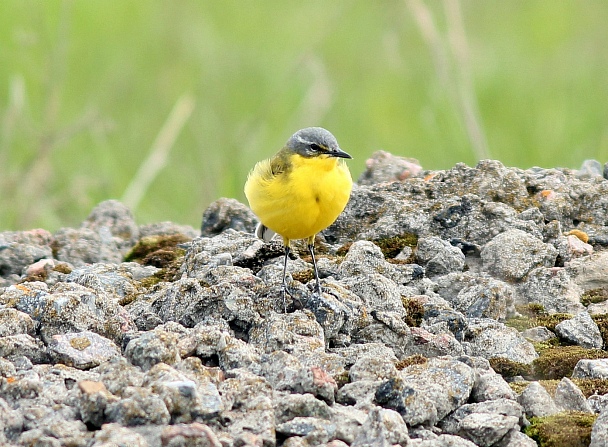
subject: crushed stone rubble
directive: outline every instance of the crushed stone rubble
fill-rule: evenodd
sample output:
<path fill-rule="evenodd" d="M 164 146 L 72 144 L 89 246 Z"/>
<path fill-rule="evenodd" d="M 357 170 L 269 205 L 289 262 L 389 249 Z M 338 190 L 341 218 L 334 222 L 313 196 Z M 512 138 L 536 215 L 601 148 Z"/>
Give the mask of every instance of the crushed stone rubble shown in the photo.
<path fill-rule="evenodd" d="M 280 241 L 265 243 L 253 235 L 257 219 L 246 206 L 234 199 L 220 198 L 204 211 L 201 230 L 168 222 L 137 226 L 130 210 L 114 199 L 99 204 L 78 228 L 62 228 L 53 233 L 42 229 L 0 232 L 0 446 L 263 447 L 385 447 L 536 447 L 530 428 L 534 422 L 570 411 L 590 418 L 590 446 L 608 446 L 608 357 L 605 353 L 608 321 L 608 187 L 599 163 L 584 162 L 582 170 L 504 167 L 499 161 L 483 160 L 474 167 L 459 164 L 445 171 L 424 171 L 416 161 L 379 152 L 370 158 L 341 217 L 317 237 L 318 263 L 324 294 L 312 295 L 312 266 L 304 245 L 295 244 L 295 254 L 288 264 L 287 313 L 280 298 L 283 251 Z M 582 357 L 547 364 L 545 353 L 563 350 Z M 591 393 L 583 383 L 596 384 Z"/>

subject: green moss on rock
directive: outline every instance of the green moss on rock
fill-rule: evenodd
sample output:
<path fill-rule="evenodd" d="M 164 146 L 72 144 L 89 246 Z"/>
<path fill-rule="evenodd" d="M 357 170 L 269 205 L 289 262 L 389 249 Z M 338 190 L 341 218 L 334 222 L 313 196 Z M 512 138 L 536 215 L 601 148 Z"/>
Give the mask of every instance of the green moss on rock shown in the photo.
<path fill-rule="evenodd" d="M 422 303 L 419 299 L 413 298 L 402 297 L 402 303 L 407 313 L 405 318 L 405 322 L 408 326 L 413 327 L 418 327 L 421 325 L 424 314 L 424 307 Z"/>
<path fill-rule="evenodd" d="M 186 252 L 177 245 L 192 240 L 183 234 L 175 234 L 173 235 L 149 236 L 141 238 L 135 246 L 125 257 L 125 262 L 137 262 L 144 265 L 151 265 L 160 268 L 164 268 L 168 266 L 178 258 L 183 256 Z"/>
<path fill-rule="evenodd" d="M 603 340 L 604 348 L 608 347 L 608 314 L 603 314 L 599 315 L 592 315 L 592 318 L 597 325 Z"/>
<path fill-rule="evenodd" d="M 540 447 L 588 447 L 590 442 L 592 426 L 598 415 L 579 412 L 564 412 L 550 416 L 539 418 L 534 417 L 530 419 L 530 425 L 524 429 L 525 433 L 537 442 Z"/>
<path fill-rule="evenodd" d="M 521 376 L 529 376 L 532 370 L 530 365 L 518 362 L 513 361 L 505 358 L 497 357 L 489 359 L 491 367 L 499 374 L 506 378 L 508 377 Z"/>
<path fill-rule="evenodd" d="M 407 367 L 413 365 L 417 365 L 424 364 L 429 360 L 422 355 L 418 354 L 414 354 L 414 355 L 406 357 L 399 361 L 395 365 L 396 369 L 401 370 Z"/>
<path fill-rule="evenodd" d="M 590 304 L 594 304 L 603 302 L 608 300 L 608 289 L 604 288 L 597 288 L 595 289 L 589 290 L 583 293 L 580 299 L 581 304 L 585 306 L 589 306 Z"/>
<path fill-rule="evenodd" d="M 541 344 L 534 344 L 539 352 L 539 358 L 535 359 L 533 363 L 534 371 L 535 376 L 542 379 L 560 379 L 564 377 L 570 377 L 577 362 L 582 359 L 591 359 L 608 358 L 608 352 L 596 349 L 586 349 L 579 346 L 544 346 L 540 349 L 537 347 Z"/>
<path fill-rule="evenodd" d="M 405 234 L 373 241 L 382 251 L 386 259 L 390 259 L 394 258 L 407 246 L 413 249 L 417 246 L 418 240 L 418 236 L 411 233 L 403 233 Z"/>

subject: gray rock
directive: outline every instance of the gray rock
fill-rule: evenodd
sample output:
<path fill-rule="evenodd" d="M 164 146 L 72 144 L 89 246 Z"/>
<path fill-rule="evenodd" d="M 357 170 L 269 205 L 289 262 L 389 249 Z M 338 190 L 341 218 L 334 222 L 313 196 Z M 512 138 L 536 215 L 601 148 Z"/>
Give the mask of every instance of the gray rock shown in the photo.
<path fill-rule="evenodd" d="M 463 405 L 441 422 L 441 426 L 446 433 L 456 434 L 472 441 L 477 445 L 483 447 L 489 447 L 499 442 L 509 432 L 515 429 L 519 429 L 519 424 L 523 419 L 523 409 L 517 402 L 507 399 L 501 399 L 480 403 Z"/>
<path fill-rule="evenodd" d="M 3 337 L 21 334 L 25 334 L 34 335 L 35 323 L 29 315 L 12 308 L 0 309 L 0 337 Z"/>
<path fill-rule="evenodd" d="M 557 407 L 566 411 L 573 411 L 591 413 L 593 412 L 582 392 L 571 380 L 566 377 L 564 377 L 559 383 L 556 389 L 554 397 L 554 401 Z"/>
<path fill-rule="evenodd" d="M 102 429 L 96 432 L 90 447 L 108 447 L 112 445 L 127 445 L 130 447 L 149 447 L 148 443 L 143 436 L 131 429 L 124 427 L 117 423 L 113 423 L 111 424 L 105 424 Z"/>
<path fill-rule="evenodd" d="M 357 322 L 364 318 L 365 309 L 358 297 L 336 283 L 329 284 L 323 280 L 322 287 L 329 293 L 317 294 L 312 294 L 305 302 L 305 307 L 313 313 L 318 323 L 322 326 L 326 341 L 328 345 L 333 341 L 340 338 L 340 333 L 352 333 Z"/>
<path fill-rule="evenodd" d="M 178 371 L 166 364 L 160 363 L 155 365 L 146 373 L 143 385 L 149 388 L 162 399 L 171 417 L 171 422 L 180 424 L 213 419 L 218 416 L 222 408 L 220 396 L 216 385 L 209 379 L 205 381 L 197 381 L 194 376 Z"/>
<path fill-rule="evenodd" d="M 397 156 L 381 150 L 373 153 L 366 161 L 366 169 L 357 180 L 357 184 L 362 185 L 370 185 L 387 182 L 402 181 L 409 178 L 419 176 L 422 172 L 422 168 L 418 160 Z"/>
<path fill-rule="evenodd" d="M 603 345 L 603 340 L 601 334 L 597 325 L 588 312 L 582 311 L 577 314 L 571 319 L 563 321 L 556 325 L 555 330 L 558 336 L 567 341 L 589 349 L 601 349 Z"/>
<path fill-rule="evenodd" d="M 217 235 L 228 229 L 249 233 L 254 233 L 257 223 L 257 219 L 254 213 L 247 207 L 235 199 L 225 198 L 220 198 L 209 205 L 203 214 L 201 230 L 201 236 L 207 237 Z"/>
<path fill-rule="evenodd" d="M 425 424 L 434 425 L 438 419 L 437 410 L 431 397 L 419 391 L 413 386 L 409 384 L 400 378 L 395 378 L 384 382 L 377 388 L 375 395 L 374 402 L 386 408 L 393 409 L 401 414 L 404 420 L 410 425 L 416 425 Z"/>
<path fill-rule="evenodd" d="M 295 357 L 282 351 L 276 351 L 268 355 L 265 355 L 262 359 L 262 375 L 267 379 L 274 389 L 281 390 L 286 390 L 297 393 L 309 393 L 324 400 L 329 404 L 333 404 L 337 390 L 337 385 L 334 379 L 330 376 L 322 369 L 315 366 L 309 367 L 303 366 L 301 362 Z"/>
<path fill-rule="evenodd" d="M 437 327 L 427 329 L 435 330 L 438 334 L 432 333 L 423 327 L 411 327 L 412 344 L 407 347 L 406 354 L 411 355 L 419 354 L 425 357 L 436 357 L 445 355 L 458 356 L 464 353 L 462 346 L 451 332 L 449 332 L 447 327 L 439 331 Z"/>
<path fill-rule="evenodd" d="M 537 443 L 534 440 L 518 430 L 512 430 L 506 434 L 494 447 L 537 447 Z"/>
<path fill-rule="evenodd" d="M 530 447 L 532 441 L 520 432 L 524 418 L 503 409 L 517 407 L 512 390 L 488 365 L 493 356 L 529 363 L 537 356 L 521 334 L 497 322 L 517 315 L 513 305 L 540 304 L 549 312 L 583 312 L 582 293 L 607 287 L 605 252 L 592 250 L 608 245 L 608 225 L 604 225 L 608 201 L 608 182 L 566 169 L 513 169 L 488 159 L 471 168 L 460 164 L 449 170 L 430 172 L 395 182 L 356 187 L 344 214 L 318 237 L 318 267 L 325 293 L 320 296 L 310 294 L 312 266 L 307 260 L 305 243 L 296 241 L 289 266 L 287 310 L 280 299 L 283 248 L 279 240 L 267 243 L 234 228 L 253 229 L 250 211 L 236 201 L 220 200 L 205 213 L 206 237 L 183 243 L 185 255 L 179 271 L 121 262 L 125 253 L 143 237 L 173 236 L 186 241 L 196 235 L 195 229 L 166 222 L 136 227 L 129 211 L 117 202 L 102 203 L 79 229 L 61 229 L 54 240 L 42 230 L 0 234 L 0 426 L 0 444 L 98 446 L 111 444 L 245 446 L 266 445 L 343 447 L 347 445 L 470 446 L 474 444 L 496 447 Z M 601 395 L 584 400 L 576 387 L 565 378 L 558 387 L 554 402 L 532 385 L 519 398 L 530 414 L 565 408 L 600 412 L 605 406 Z M 126 350 L 90 370 L 79 370 L 56 361 L 74 364 L 81 360 L 71 343 L 73 333 L 88 332 L 87 340 L 102 336 Z M 606 378 L 602 361 L 580 361 L 575 375 Z M 372 182 L 400 174 L 387 164 L 370 167 Z M 427 360 L 397 371 L 396 362 L 416 353 Z M 549 331 L 525 332 L 535 340 L 554 336 Z M 589 306 L 588 312 L 605 312 L 602 304 Z M 379 247 L 392 246 L 386 258 Z M 416 256 L 420 264 L 404 264 Z M 417 239 L 416 253 L 409 246 Z M 103 360 L 92 358 L 90 366 Z"/>
<path fill-rule="evenodd" d="M 289 421 L 297 417 L 311 417 L 329 420 L 332 418 L 332 408 L 327 405 L 324 401 L 316 398 L 311 394 L 292 394 L 277 392 L 274 396 L 274 410 L 276 423 L 279 424 Z"/>
<path fill-rule="evenodd" d="M 23 428 L 24 420 L 23 414 L 18 410 L 12 408 L 4 399 L 0 397 L 0 427 L 3 427 L 0 431 L 0 442 L 8 443 L 7 439 L 12 439 L 16 438 Z"/>
<path fill-rule="evenodd" d="M 332 422 L 324 419 L 312 417 L 295 417 L 289 421 L 276 425 L 276 432 L 281 435 L 287 437 L 297 436 L 302 437 L 307 441 L 312 441 L 313 445 L 318 445 L 327 442 L 335 436 L 336 429 L 336 425 Z"/>
<path fill-rule="evenodd" d="M 603 447 L 608 445 L 608 412 L 604 411 L 598 417 L 595 421 L 592 428 L 591 435 L 591 439 L 589 447 Z"/>
<path fill-rule="evenodd" d="M 572 378 L 583 378 L 600 379 L 604 379 L 608 378 L 608 359 L 582 359 L 577 362 L 572 374 Z"/>
<path fill-rule="evenodd" d="M 388 409 L 374 407 L 369 411 L 367 420 L 365 421 L 359 434 L 352 443 L 350 447 L 379 447 L 399 445 L 400 446 L 407 446 L 409 439 L 407 426 L 398 412 Z"/>
<path fill-rule="evenodd" d="M 554 401 L 542 385 L 537 382 L 531 382 L 520 395 L 517 400 L 523 407 L 527 416 L 530 417 L 543 417 L 552 415 L 557 413 L 560 411 Z"/>
<path fill-rule="evenodd" d="M 176 363 L 181 360 L 177 344 L 179 339 L 178 335 L 174 333 L 162 330 L 155 330 L 141 334 L 139 337 L 130 340 L 127 345 L 124 353 L 127 359 L 133 364 L 140 367 L 146 371 L 158 363 L 162 362 L 170 365 Z"/>
<path fill-rule="evenodd" d="M 271 399 L 265 395 L 253 395 L 251 398 L 241 402 L 240 406 L 234 407 L 230 410 L 224 411 L 222 415 L 224 420 L 228 423 L 227 430 L 229 434 L 233 437 L 236 445 L 273 445 L 276 441 L 276 427 Z"/>
<path fill-rule="evenodd" d="M 413 340 L 412 332 L 400 316 L 389 313 L 378 313 L 374 314 L 381 322 L 371 324 L 365 327 L 353 335 L 353 342 L 359 344 L 384 343 L 392 349 L 394 355 L 399 359 L 409 356 L 412 348 Z"/>
<path fill-rule="evenodd" d="M 80 369 L 89 369 L 97 366 L 120 354 L 119 348 L 110 340 L 90 331 L 83 331 L 85 332 L 71 333 L 53 336 L 48 346 L 50 356 L 54 363 L 60 363 Z"/>
<path fill-rule="evenodd" d="M 393 409 L 400 413 L 406 423 L 410 425 L 428 424 L 432 425 L 463 404 L 468 400 L 474 384 L 474 374 L 473 369 L 463 363 L 448 357 L 430 358 L 425 364 L 408 366 L 401 371 L 400 377 L 383 382 L 377 390 L 375 396 L 375 401 L 383 407 Z"/>
<path fill-rule="evenodd" d="M 135 328 L 130 317 L 119 304 L 101 291 L 99 293 L 92 289 L 73 283 L 60 282 L 46 290 L 38 285 L 44 283 L 29 283 L 37 285 L 20 291 L 21 295 L 12 302 L 12 307 L 31 316 L 40 325 L 39 331 L 43 340 L 48 342 L 55 335 L 74 332 L 89 331 L 94 332 L 120 344 L 125 332 Z"/>
<path fill-rule="evenodd" d="M 281 350 L 294 354 L 296 357 L 304 353 L 309 353 L 316 350 L 325 350 L 325 340 L 323 330 L 321 326 L 316 320 L 313 314 L 309 312 L 298 311 L 291 314 L 277 314 L 273 313 L 267 316 L 267 318 L 254 325 L 249 332 L 249 343 L 260 348 L 264 352 L 268 353 Z"/>
<path fill-rule="evenodd" d="M 219 390 L 222 400 L 224 410 L 237 410 L 241 408 L 258 396 L 263 396 L 269 399 L 273 396 L 273 389 L 269 382 L 264 378 L 254 374 L 246 370 L 232 370 L 227 378 L 219 384 Z"/>
<path fill-rule="evenodd" d="M 0 358 L 0 377 L 9 377 L 15 374 L 17 370 L 16 365 L 12 362 L 1 357 Z M 31 361 L 28 369 L 31 369 Z"/>
<path fill-rule="evenodd" d="M 567 235 L 557 237 L 554 243 L 554 245 L 558 251 L 558 256 L 565 265 L 574 259 L 591 255 L 594 251 L 593 246 L 585 242 L 574 234 L 566 234 Z"/>
<path fill-rule="evenodd" d="M 16 283 L 25 268 L 31 264 L 39 260 L 53 257 L 51 246 L 52 236 L 48 231 L 40 229 L 35 230 L 12 232 L 9 231 L 0 233 L 0 277 L 10 280 L 9 283 Z"/>
<path fill-rule="evenodd" d="M 123 392 L 120 400 L 108 404 L 104 412 L 108 422 L 115 422 L 125 426 L 132 426 L 152 424 L 161 425 L 165 425 L 169 423 L 171 419 L 170 413 L 162 399 L 157 395 L 152 393 L 148 388 L 138 387 L 127 387 Z"/>
<path fill-rule="evenodd" d="M 78 397 L 77 406 L 81 418 L 83 422 L 88 423 L 96 427 L 101 427 L 105 420 L 105 411 L 109 404 L 118 402 L 120 398 L 110 393 L 102 382 L 87 380 L 78 381 L 78 389 L 80 393 Z"/>
<path fill-rule="evenodd" d="M 495 373 L 493 370 L 484 370 L 476 368 L 475 371 L 475 382 L 472 390 L 471 397 L 472 401 L 477 403 L 486 401 L 490 401 L 498 399 L 509 399 L 513 400 L 516 398 L 515 394 L 509 385 L 500 374 Z"/>
<path fill-rule="evenodd" d="M 190 446 L 211 447 L 222 447 L 222 444 L 216 435 L 209 426 L 196 422 L 189 424 L 177 424 L 166 427 L 162 430 L 160 438 L 162 446 L 171 447 L 186 447 Z"/>
<path fill-rule="evenodd" d="M 550 268 L 541 267 L 531 271 L 526 279 L 526 281 L 517 286 L 517 303 L 522 304 L 534 303 L 542 305 L 547 312 L 553 313 L 557 312 L 570 313 L 577 313 L 584 309 L 579 300 L 584 290 L 573 281 L 571 275 L 567 269 L 554 267 Z"/>
<path fill-rule="evenodd" d="M 478 447 L 474 443 L 461 437 L 453 435 L 446 434 L 442 434 L 432 439 L 412 439 L 408 445 L 408 447 Z"/>
<path fill-rule="evenodd" d="M 332 413 L 331 419 L 333 420 L 336 426 L 336 432 L 335 437 L 340 440 L 347 442 L 349 445 L 353 443 L 363 428 L 363 426 L 368 419 L 369 410 L 358 409 L 351 406 L 341 405 L 336 403 L 331 407 Z"/>
<path fill-rule="evenodd" d="M 8 336 L 0 338 L 0 356 L 9 360 L 13 360 L 19 357 L 24 356 L 29 359 L 32 363 L 46 363 L 49 358 L 48 352 L 43 342 L 40 340 L 26 334 L 20 334 L 18 335 Z"/>
<path fill-rule="evenodd" d="M 602 178 L 603 169 L 601 164 L 598 160 L 588 159 L 583 161 L 581 167 L 576 174 L 578 178 L 593 177 L 597 177 Z"/>
<path fill-rule="evenodd" d="M 231 265 L 243 267 L 260 267 L 261 262 L 260 258 L 265 256 L 265 243 L 254 235 L 236 231 L 231 228 L 215 236 L 196 238 L 186 245 L 187 249 L 180 271 L 188 277 L 195 278 L 202 272 L 206 271 L 205 266 Z"/>
<path fill-rule="evenodd" d="M 381 381 L 360 380 L 360 381 L 345 384 L 337 391 L 336 401 L 345 405 L 353 405 L 359 408 L 366 408 L 374 402 L 376 391 L 383 382 Z"/>
<path fill-rule="evenodd" d="M 99 263 L 88 265 L 74 270 L 65 277 L 65 282 L 75 283 L 88 288 L 120 300 L 126 297 L 137 294 L 139 290 L 137 281 L 154 275 L 159 269 L 151 266 L 144 267 L 134 263 L 108 264 Z M 133 277 L 136 276 L 137 280 Z"/>
<path fill-rule="evenodd" d="M 531 342 L 545 342 L 551 339 L 556 337 L 556 335 L 544 326 L 538 326 L 523 331 L 522 336 Z"/>
<path fill-rule="evenodd" d="M 537 267 L 551 267 L 555 265 L 557 251 L 553 246 L 546 244 L 537 238 L 521 230 L 513 229 L 501 233 L 486 244 L 481 252 L 481 258 L 486 269 L 500 278 L 512 281 L 522 280 L 531 270 Z"/>
<path fill-rule="evenodd" d="M 416 257 L 420 264 L 426 267 L 426 276 L 430 278 L 447 274 L 451 272 L 460 272 L 464 268 L 465 262 L 465 256 L 459 248 L 453 246 L 446 241 L 436 236 L 432 236 L 419 239 L 417 244 Z"/>
<path fill-rule="evenodd" d="M 608 394 L 599 395 L 593 394 L 587 398 L 587 403 L 589 407 L 594 413 L 599 414 L 604 411 L 608 410 Z"/>
<path fill-rule="evenodd" d="M 401 293 L 398 285 L 390 279 L 378 273 L 372 273 L 365 275 L 360 275 L 343 279 L 337 283 L 360 298 L 364 305 L 369 309 L 377 311 L 394 312 L 398 314 L 402 317 L 405 317 L 406 313 L 401 300 Z"/>
<path fill-rule="evenodd" d="M 260 350 L 256 347 L 241 340 L 234 337 L 226 336 L 220 338 L 218 345 L 218 360 L 220 368 L 224 370 L 228 370 L 247 367 L 253 370 L 259 370 L 260 356 Z"/>
<path fill-rule="evenodd" d="M 577 284 L 584 290 L 590 290 L 608 287 L 608 252 L 602 251 L 589 256 L 573 260 L 566 265 L 567 270 Z"/>
<path fill-rule="evenodd" d="M 497 357 L 504 358 L 517 362 L 528 364 L 538 357 L 533 345 L 522 337 L 520 333 L 515 329 L 489 319 L 470 319 L 463 344 L 464 351 L 469 355 L 475 356 L 479 356 L 489 359 Z"/>
<path fill-rule="evenodd" d="M 109 392 L 120 397 L 124 388 L 129 387 L 141 387 L 144 379 L 144 374 L 140 368 L 129 363 L 125 357 L 113 357 L 107 362 L 91 371 L 99 375 L 98 380 L 103 383 Z"/>
<path fill-rule="evenodd" d="M 382 343 L 366 343 L 362 344 L 352 344 L 346 347 L 329 348 L 329 352 L 338 354 L 344 359 L 346 366 L 352 366 L 360 357 L 367 356 L 381 357 L 396 363 L 398 360 L 392 349 L 386 346 Z"/>
<path fill-rule="evenodd" d="M 448 301 L 455 309 L 470 318 L 492 318 L 502 321 L 515 315 L 514 303 L 515 299 L 515 290 L 508 284 L 499 280 L 485 276 L 476 275 L 469 272 L 463 273 L 452 273 L 436 280 L 439 286 L 438 294 Z"/>
<path fill-rule="evenodd" d="M 371 356 L 361 356 L 350 369 L 349 372 L 349 377 L 352 383 L 361 380 L 368 380 L 370 381 L 386 379 L 397 376 L 398 372 L 395 366 L 395 362 L 390 358 Z"/>
<path fill-rule="evenodd" d="M 69 228 L 60 228 L 53 236 L 56 249 L 56 256 L 58 260 L 69 263 L 77 267 L 99 262 L 118 263 L 121 261 L 123 256 L 118 247 L 117 242 L 108 231 L 104 231 L 103 237 L 97 232 L 89 228 L 81 228 L 77 229 Z"/>
<path fill-rule="evenodd" d="M 188 239 L 193 239 L 199 236 L 199 231 L 188 225 L 182 225 L 167 221 L 159 222 L 141 225 L 139 227 L 139 238 L 159 236 L 165 236 L 182 235 Z"/>
<path fill-rule="evenodd" d="M 383 276 L 398 284 L 406 284 L 414 280 L 419 273 L 414 266 L 400 266 L 387 262 L 379 246 L 367 240 L 358 240 L 353 242 L 338 269 L 338 276 L 343 277 L 364 276 L 378 274 Z M 416 266 L 421 270 L 421 266 Z"/>
<path fill-rule="evenodd" d="M 451 332 L 459 342 L 463 340 L 468 326 L 468 322 L 465 316 L 461 313 L 453 310 L 443 303 L 437 304 L 432 302 L 424 305 L 424 313 L 421 327 L 432 333 L 441 333 Z"/>

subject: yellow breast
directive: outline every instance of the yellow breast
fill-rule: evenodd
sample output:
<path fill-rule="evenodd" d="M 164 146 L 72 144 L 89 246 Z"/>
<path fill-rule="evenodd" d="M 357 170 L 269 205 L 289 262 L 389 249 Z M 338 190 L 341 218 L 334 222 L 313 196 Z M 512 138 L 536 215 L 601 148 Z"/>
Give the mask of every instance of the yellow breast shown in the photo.
<path fill-rule="evenodd" d="M 345 207 L 350 196 L 352 181 L 349 170 L 343 161 L 333 157 L 320 157 L 306 158 L 294 153 L 290 158 L 290 169 L 278 175 L 268 175 L 270 168 L 270 161 L 266 160 L 257 164 L 250 174 L 245 187 L 245 192 L 251 208 L 265 226 L 287 239 L 304 239 L 313 236 L 333 223 Z"/>

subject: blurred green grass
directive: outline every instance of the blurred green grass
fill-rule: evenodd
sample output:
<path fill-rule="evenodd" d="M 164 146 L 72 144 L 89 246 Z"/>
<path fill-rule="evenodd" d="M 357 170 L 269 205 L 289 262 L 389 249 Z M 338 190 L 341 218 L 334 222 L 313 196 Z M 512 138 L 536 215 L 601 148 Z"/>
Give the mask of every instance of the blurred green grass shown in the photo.
<path fill-rule="evenodd" d="M 0 231 L 42 227 L 50 230 L 79 224 L 99 201 L 124 196 L 177 101 L 184 96 L 195 105 L 173 143 L 167 158 L 134 210 L 138 223 L 168 220 L 199 226 L 204 207 L 223 195 L 244 201 L 242 187 L 248 171 L 257 160 L 270 156 L 300 127 L 322 125 L 335 133 L 342 147 L 356 157 L 349 165 L 355 178 L 363 171 L 366 158 L 377 149 L 419 159 L 425 169 L 446 169 L 461 161 L 473 166 L 479 157 L 490 156 L 509 166 L 579 167 L 583 159 L 607 160 L 608 149 L 608 2 L 601 0 L 535 0 L 502 2 L 485 0 L 297 2 L 195 1 L 65 1 L 5 0 L 0 3 Z"/>

